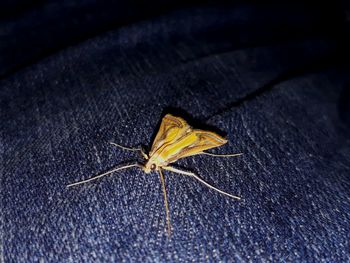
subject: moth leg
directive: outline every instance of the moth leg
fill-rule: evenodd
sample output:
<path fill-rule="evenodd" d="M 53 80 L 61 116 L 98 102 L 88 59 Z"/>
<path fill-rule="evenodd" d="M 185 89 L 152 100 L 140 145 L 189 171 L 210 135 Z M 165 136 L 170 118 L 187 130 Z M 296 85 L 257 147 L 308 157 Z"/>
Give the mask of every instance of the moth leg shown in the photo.
<path fill-rule="evenodd" d="M 88 179 L 73 183 L 66 186 L 67 188 L 72 186 L 76 186 L 77 185 L 86 183 L 97 179 L 110 174 L 120 170 L 129 168 L 134 167 L 141 167 L 141 165 L 137 163 L 135 164 L 127 165 L 115 168 L 102 174 L 98 175 Z"/>
<path fill-rule="evenodd" d="M 148 160 L 149 158 L 149 157 L 147 153 L 145 153 L 143 148 L 140 148 L 140 151 L 145 160 Z"/>
<path fill-rule="evenodd" d="M 167 197 L 165 182 L 163 172 L 162 174 L 162 169 L 158 169 L 161 181 L 163 192 L 164 197 L 164 201 L 166 213 L 167 227 L 167 231 L 170 238 L 171 232 L 171 227 L 170 218 L 168 202 Z"/>
<path fill-rule="evenodd" d="M 109 143 L 112 145 L 118 147 L 125 150 L 134 151 L 139 151 L 142 149 L 138 148 L 132 148 L 120 145 L 116 143 L 112 142 Z"/>
<path fill-rule="evenodd" d="M 134 151 L 140 151 L 143 157 L 147 160 L 149 159 L 148 155 L 144 152 L 143 148 L 132 148 L 123 146 L 113 142 L 110 142 L 111 145 L 118 147 L 125 150 Z"/>
<path fill-rule="evenodd" d="M 205 181 L 195 174 L 191 172 L 180 170 L 171 166 L 164 166 L 163 169 L 176 173 L 182 174 L 194 177 L 195 179 L 199 181 L 206 186 L 220 193 L 230 197 L 236 199 L 240 200 L 241 198 L 228 193 L 221 190 L 211 185 Z"/>
<path fill-rule="evenodd" d="M 205 152 L 201 152 L 200 154 L 209 155 L 209 156 L 222 157 L 234 157 L 242 155 L 244 153 L 229 154 L 217 154 Z"/>

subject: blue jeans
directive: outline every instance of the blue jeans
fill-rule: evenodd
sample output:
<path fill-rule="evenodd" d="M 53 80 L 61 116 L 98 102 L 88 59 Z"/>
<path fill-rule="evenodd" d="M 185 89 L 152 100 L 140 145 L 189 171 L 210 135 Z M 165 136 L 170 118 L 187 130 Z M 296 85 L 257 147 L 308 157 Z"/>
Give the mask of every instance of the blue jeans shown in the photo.
<path fill-rule="evenodd" d="M 170 10 L 165 8 L 148 16 L 137 16 L 119 21 L 113 10 L 123 17 L 128 15 L 111 3 L 104 5 L 87 1 L 81 6 L 43 3 L 38 9 L 32 8 L 13 18 L 9 14 L 0 29 L 6 37 L 0 49 L 0 60 L 1 146 L 2 165 L 1 182 L 1 257 L 4 262 L 285 262 L 345 262 L 349 259 L 350 217 L 350 170 L 349 69 L 344 62 L 348 55 L 340 30 L 346 30 L 335 9 L 316 9 L 295 4 L 278 5 L 224 4 L 177 6 Z M 165 172 L 172 230 L 170 239 L 167 234 L 163 195 L 158 173 L 146 174 L 138 168 L 128 169 L 80 186 L 66 188 L 67 184 L 94 176 L 122 163 L 142 161 L 142 155 L 113 147 L 109 142 L 135 147 L 143 144 L 149 149 L 162 116 L 169 111 L 191 121 L 195 127 L 209 129 L 225 135 L 229 142 L 224 146 L 210 151 L 217 153 L 244 153 L 237 158 L 222 158 L 200 155 L 178 160 L 177 165 L 191 171 L 218 188 L 241 197 L 241 201 L 233 200 L 207 188 L 191 177 Z"/>

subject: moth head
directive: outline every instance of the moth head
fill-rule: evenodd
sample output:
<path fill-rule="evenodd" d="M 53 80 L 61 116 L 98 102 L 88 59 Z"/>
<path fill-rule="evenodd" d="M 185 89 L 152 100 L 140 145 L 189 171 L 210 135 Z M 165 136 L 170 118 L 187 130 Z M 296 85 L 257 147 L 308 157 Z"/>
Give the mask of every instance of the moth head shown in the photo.
<path fill-rule="evenodd" d="M 153 171 L 157 171 L 162 167 L 167 165 L 168 163 L 162 158 L 158 155 L 153 155 L 149 157 L 149 158 L 146 162 L 144 166 L 144 171 L 145 173 L 149 173 Z"/>
<path fill-rule="evenodd" d="M 155 161 L 150 160 L 145 164 L 144 168 L 144 172 L 146 173 L 150 173 L 150 172 L 158 170 L 158 166 L 157 163 L 153 162 Z"/>

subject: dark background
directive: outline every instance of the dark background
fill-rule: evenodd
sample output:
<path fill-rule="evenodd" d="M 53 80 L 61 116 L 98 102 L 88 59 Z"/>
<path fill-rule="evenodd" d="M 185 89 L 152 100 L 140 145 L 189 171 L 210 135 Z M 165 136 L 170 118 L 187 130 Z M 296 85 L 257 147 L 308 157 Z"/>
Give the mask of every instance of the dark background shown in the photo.
<path fill-rule="evenodd" d="M 227 2 L 209 1 L 52 1 L 1 1 L 0 6 L 0 22 L 1 188 L 1 259 L 7 262 L 104 262 L 108 261 L 177 262 L 249 262 L 283 261 L 304 262 L 344 262 L 349 259 L 350 183 L 350 166 L 349 17 L 349 4 L 344 1 L 289 1 L 285 2 L 237 1 Z M 112 141 L 130 146 L 149 145 L 162 115 L 170 111 L 177 113 L 198 125 L 208 125 L 227 135 L 229 143 L 213 153 L 244 152 L 242 157 L 223 159 L 206 156 L 190 157 L 178 163 L 219 188 L 242 197 L 243 201 L 233 201 L 206 188 L 189 178 L 166 172 L 173 235 L 170 240 L 167 236 L 161 187 L 156 174 L 147 175 L 135 168 L 76 188 L 66 189 L 65 185 L 105 171 L 119 163 L 140 157 L 111 147 L 108 142 Z"/>

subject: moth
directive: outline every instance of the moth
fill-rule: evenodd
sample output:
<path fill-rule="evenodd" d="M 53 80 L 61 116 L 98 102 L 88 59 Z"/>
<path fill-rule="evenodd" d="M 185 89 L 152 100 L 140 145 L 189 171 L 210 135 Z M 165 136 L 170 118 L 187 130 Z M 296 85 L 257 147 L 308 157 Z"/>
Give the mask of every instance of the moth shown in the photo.
<path fill-rule="evenodd" d="M 92 181 L 120 170 L 135 167 L 141 168 L 145 173 L 158 172 L 162 186 L 167 224 L 167 230 L 170 237 L 171 231 L 170 216 L 165 182 L 163 172 L 164 170 L 192 177 L 211 189 L 216 191 L 231 198 L 238 199 L 241 198 L 221 190 L 211 185 L 192 172 L 182 170 L 170 165 L 179 159 L 195 155 L 204 154 L 219 157 L 233 157 L 241 155 L 242 153 L 218 155 L 204 151 L 206 150 L 221 146 L 228 142 L 226 139 L 213 132 L 199 129 L 194 129 L 182 118 L 167 114 L 162 119 L 158 133 L 157 133 L 149 153 L 145 152 L 142 147 L 138 148 L 130 148 L 111 142 L 112 145 L 126 150 L 135 151 L 139 151 L 145 159 L 144 164 L 136 163 L 115 168 L 109 171 L 86 180 L 75 182 L 66 186 L 71 187 Z"/>

